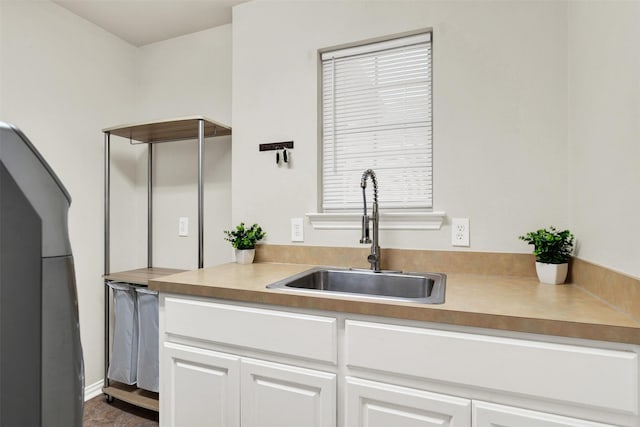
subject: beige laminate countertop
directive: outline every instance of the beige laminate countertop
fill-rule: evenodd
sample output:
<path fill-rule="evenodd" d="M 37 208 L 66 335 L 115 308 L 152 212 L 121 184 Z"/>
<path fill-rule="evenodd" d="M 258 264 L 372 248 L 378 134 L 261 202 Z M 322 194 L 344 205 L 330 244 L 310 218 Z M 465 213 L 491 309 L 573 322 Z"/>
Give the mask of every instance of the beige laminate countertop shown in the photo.
<path fill-rule="evenodd" d="M 543 285 L 533 278 L 509 276 L 491 276 L 467 274 L 447 274 L 446 303 L 436 305 L 395 302 L 365 298 L 341 297 L 267 289 L 266 285 L 314 267 L 314 265 L 270 263 L 259 263 L 248 265 L 230 263 L 204 269 L 184 272 L 150 280 L 148 287 L 163 292 L 285 306 L 389 317 L 467 326 L 626 343 L 640 344 L 640 323 L 629 316 L 573 285 Z"/>

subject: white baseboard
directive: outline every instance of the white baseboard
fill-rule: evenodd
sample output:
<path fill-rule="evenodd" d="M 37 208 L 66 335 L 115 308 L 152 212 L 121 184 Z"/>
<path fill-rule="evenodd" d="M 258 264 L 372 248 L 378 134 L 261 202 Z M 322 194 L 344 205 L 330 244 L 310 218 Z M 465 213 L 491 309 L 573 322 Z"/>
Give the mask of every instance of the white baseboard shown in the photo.
<path fill-rule="evenodd" d="M 103 380 L 94 383 L 86 386 L 84 390 L 84 401 L 90 400 L 91 399 L 102 394 Z"/>

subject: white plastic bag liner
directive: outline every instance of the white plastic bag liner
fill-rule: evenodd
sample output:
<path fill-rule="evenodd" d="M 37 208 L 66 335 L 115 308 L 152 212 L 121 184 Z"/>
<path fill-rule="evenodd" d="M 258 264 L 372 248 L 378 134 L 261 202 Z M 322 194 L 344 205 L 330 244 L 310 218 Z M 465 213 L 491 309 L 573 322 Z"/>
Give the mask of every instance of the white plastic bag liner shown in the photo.
<path fill-rule="evenodd" d="M 138 305 L 138 322 L 139 328 L 138 343 L 137 376 L 137 387 L 154 392 L 159 392 L 159 360 L 158 349 L 159 329 L 158 292 L 144 288 L 136 288 Z"/>
<path fill-rule="evenodd" d="M 114 306 L 114 327 L 112 349 L 109 367 L 107 375 L 109 379 L 131 385 L 136 383 L 137 377 L 138 339 L 138 326 L 136 296 L 134 289 L 131 285 L 125 283 L 109 282 L 108 285 L 113 290 Z"/>

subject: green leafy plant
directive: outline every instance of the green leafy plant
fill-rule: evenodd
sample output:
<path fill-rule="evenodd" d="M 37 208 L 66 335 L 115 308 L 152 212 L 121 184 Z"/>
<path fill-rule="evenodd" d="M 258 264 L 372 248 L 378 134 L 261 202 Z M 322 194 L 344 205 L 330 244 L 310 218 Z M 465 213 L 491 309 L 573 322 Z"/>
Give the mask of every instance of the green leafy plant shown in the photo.
<path fill-rule="evenodd" d="M 242 222 L 232 230 L 225 230 L 224 233 L 226 235 L 225 240 L 229 241 L 235 249 L 254 249 L 257 242 L 264 238 L 266 234 L 259 225 L 253 224 L 250 228 L 246 228 L 244 222 Z"/>
<path fill-rule="evenodd" d="M 530 232 L 525 235 L 519 236 L 518 238 L 534 246 L 534 254 L 538 262 L 553 264 L 562 264 L 568 262 L 573 251 L 574 243 L 574 235 L 568 230 L 559 231 L 552 226 L 547 229 L 540 229 L 534 232 Z"/>

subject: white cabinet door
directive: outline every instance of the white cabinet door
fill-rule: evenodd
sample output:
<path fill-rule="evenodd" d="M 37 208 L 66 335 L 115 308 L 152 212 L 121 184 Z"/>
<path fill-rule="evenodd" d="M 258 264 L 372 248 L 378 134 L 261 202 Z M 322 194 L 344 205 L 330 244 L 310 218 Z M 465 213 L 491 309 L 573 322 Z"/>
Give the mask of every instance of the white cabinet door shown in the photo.
<path fill-rule="evenodd" d="M 240 358 L 235 356 L 183 345 L 165 342 L 162 351 L 162 370 L 160 394 L 161 398 L 161 425 L 168 427 L 240 427 Z"/>
<path fill-rule="evenodd" d="M 335 374 L 285 365 L 243 358 L 241 364 L 241 386 L 242 390 L 241 405 L 241 418 L 243 427 L 334 427 L 336 423 L 336 378 Z"/>
<path fill-rule="evenodd" d="M 561 416 L 518 408 L 488 403 L 487 402 L 473 401 L 473 427 L 577 427 L 613 427 L 612 425 L 599 423 L 573 418 Z"/>
<path fill-rule="evenodd" d="M 356 378 L 346 377 L 346 426 L 375 427 L 446 427 L 469 427 L 471 423 L 471 404 L 470 400 L 403 387 Z"/>

